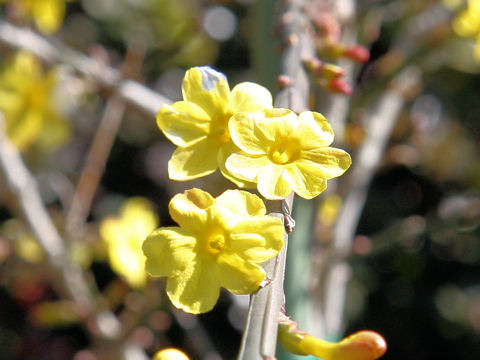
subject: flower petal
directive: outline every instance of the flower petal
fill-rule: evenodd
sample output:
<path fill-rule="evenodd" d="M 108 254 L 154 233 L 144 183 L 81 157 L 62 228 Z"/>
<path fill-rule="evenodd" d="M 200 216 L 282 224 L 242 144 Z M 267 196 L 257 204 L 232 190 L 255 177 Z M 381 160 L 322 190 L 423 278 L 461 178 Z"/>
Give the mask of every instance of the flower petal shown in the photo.
<path fill-rule="evenodd" d="M 143 288 L 146 282 L 145 263 L 145 257 L 141 251 L 139 243 L 135 250 L 130 242 L 129 244 L 127 238 L 117 237 L 119 243 L 109 243 L 109 260 L 113 270 L 124 277 L 131 286 L 137 289 Z"/>
<path fill-rule="evenodd" d="M 325 190 L 327 186 L 327 182 L 322 172 L 315 171 L 310 167 L 293 165 L 286 168 L 285 172 L 283 176 L 286 181 L 296 194 L 305 199 L 311 199 L 315 197 Z"/>
<path fill-rule="evenodd" d="M 180 101 L 170 105 L 164 105 L 157 114 L 156 119 L 158 126 L 169 140 L 176 145 L 184 147 L 190 146 L 202 140 L 208 135 L 209 129 L 209 125 L 211 121 L 207 113 L 197 105 L 190 102 Z"/>
<path fill-rule="evenodd" d="M 231 142 L 228 142 L 221 147 L 218 153 L 218 165 L 219 169 L 224 177 L 232 182 L 240 188 L 252 189 L 256 187 L 255 183 L 253 183 L 244 179 L 238 178 L 228 171 L 225 165 L 227 158 L 233 153 L 234 153 L 240 150 L 236 145 Z"/>
<path fill-rule="evenodd" d="M 37 25 L 41 32 L 48 34 L 55 32 L 60 26 L 63 20 L 65 12 L 65 1 L 33 1 L 32 4 L 32 14 L 34 18 Z"/>
<path fill-rule="evenodd" d="M 208 140 L 205 140 L 186 148 L 177 148 L 173 153 L 171 158 L 168 163 L 168 171 L 170 179 L 175 180 L 189 180 L 208 175 L 214 172 L 217 168 L 217 160 L 218 144 Z"/>
<path fill-rule="evenodd" d="M 265 88 L 257 84 L 249 82 L 244 82 L 235 86 L 232 90 L 230 98 L 230 109 L 233 114 L 243 111 L 248 112 L 253 112 L 260 111 L 264 109 L 272 107 L 272 97 L 269 91 Z"/>
<path fill-rule="evenodd" d="M 44 122 L 43 115 L 42 113 L 34 109 L 26 111 L 19 116 L 15 121 L 9 122 L 7 129 L 7 133 L 10 140 L 15 146 L 21 150 L 28 148 L 35 140 L 38 135 L 42 130 L 42 126 Z"/>
<path fill-rule="evenodd" d="M 277 255 L 283 246 L 284 242 L 284 234 L 285 232 L 283 223 L 280 218 L 269 216 L 258 216 L 260 217 L 243 219 L 230 228 L 230 238 L 231 240 L 229 249 L 233 252 L 239 254 L 245 259 L 254 263 L 262 263 Z"/>
<path fill-rule="evenodd" d="M 267 109 L 259 113 L 255 113 L 255 119 L 254 117 L 256 131 L 262 134 L 264 138 L 268 138 L 272 142 L 277 142 L 281 140 L 286 139 L 296 132 L 299 123 L 298 116 L 292 111 L 288 109 L 276 108 L 271 109 Z"/>
<path fill-rule="evenodd" d="M 216 198 L 215 205 L 220 206 L 226 208 L 233 213 L 244 216 L 258 216 L 266 214 L 266 209 L 264 204 L 262 200 L 257 196 L 246 191 L 236 190 L 228 190 Z"/>
<path fill-rule="evenodd" d="M 254 113 L 240 112 L 233 115 L 230 119 L 228 124 L 229 128 L 230 136 L 234 144 L 247 153 L 253 155 L 260 155 L 266 153 L 266 147 L 265 145 L 272 141 L 268 139 L 256 128 L 254 118 L 257 117 L 263 117 L 262 113 Z"/>
<path fill-rule="evenodd" d="M 349 154 L 343 150 L 331 147 L 322 147 L 324 148 L 311 149 L 307 151 L 302 151 L 301 158 L 297 162 L 297 166 L 303 169 L 311 168 L 307 171 L 314 171 L 318 174 L 321 172 L 327 180 L 341 175 L 351 166 L 351 158 Z M 313 170 L 313 168 L 317 168 L 317 170 Z"/>
<path fill-rule="evenodd" d="M 195 67 L 188 70 L 185 75 L 182 86 L 183 97 L 185 101 L 192 102 L 200 107 L 212 118 L 220 116 L 224 114 L 228 111 L 228 107 L 230 92 L 228 83 L 225 75 L 207 66 Z"/>
<path fill-rule="evenodd" d="M 44 111 L 44 119 L 48 120 L 43 122 L 42 128 L 37 137 L 36 144 L 41 149 L 47 150 L 56 148 L 66 143 L 70 139 L 73 132 L 72 123 L 64 118 L 58 113 L 52 109 L 49 109 Z"/>
<path fill-rule="evenodd" d="M 258 290 L 261 283 L 265 278 L 266 274 L 264 270 L 259 266 L 247 261 L 238 254 L 233 252 L 226 253 L 222 253 L 217 259 L 218 266 L 221 285 L 222 286 L 233 293 L 238 294 L 250 294 Z"/>
<path fill-rule="evenodd" d="M 283 199 L 289 195 L 292 190 L 288 183 L 284 180 L 282 176 L 284 169 L 282 166 L 275 165 L 270 163 L 269 165 L 262 167 L 257 177 L 257 184 L 258 190 L 266 199 L 273 200 L 278 200 Z"/>
<path fill-rule="evenodd" d="M 225 164 L 227 170 L 235 176 L 248 181 L 256 182 L 256 178 L 258 174 L 262 168 L 271 164 L 267 157 L 262 155 L 253 157 L 246 154 L 240 152 L 230 155 Z"/>
<path fill-rule="evenodd" d="M 294 136 L 301 141 L 303 147 L 309 149 L 323 147 L 330 145 L 334 139 L 334 132 L 327 120 L 323 115 L 317 112 L 306 111 L 301 113 L 298 117 L 299 121 L 299 125 Z"/>
<path fill-rule="evenodd" d="M 174 306 L 187 312 L 195 314 L 203 313 L 212 310 L 216 303 L 220 295 L 221 275 L 219 270 L 213 259 L 208 257 L 196 256 L 184 270 L 168 278 L 166 290 L 169 298 Z"/>
<path fill-rule="evenodd" d="M 191 263 L 196 255 L 193 251 L 196 244 L 196 240 L 191 231 L 177 227 L 163 227 L 154 231 L 147 237 L 142 246 L 143 252 L 147 259 L 145 270 L 153 276 L 172 276 L 183 272 Z"/>
<path fill-rule="evenodd" d="M 169 213 L 173 220 L 182 227 L 198 232 L 206 221 L 207 217 L 205 210 L 207 208 L 215 203 L 215 199 L 209 194 L 199 189 L 186 190 L 183 194 L 178 194 L 173 197 L 169 204 Z"/>

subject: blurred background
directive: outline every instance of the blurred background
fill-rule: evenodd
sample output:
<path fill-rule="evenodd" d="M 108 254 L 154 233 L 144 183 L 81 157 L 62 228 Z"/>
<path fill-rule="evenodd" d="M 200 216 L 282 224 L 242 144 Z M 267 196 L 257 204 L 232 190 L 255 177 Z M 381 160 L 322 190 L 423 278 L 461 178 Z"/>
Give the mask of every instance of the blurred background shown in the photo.
<path fill-rule="evenodd" d="M 224 293 L 213 311 L 196 317 L 174 309 L 165 296 L 163 279 L 151 281 L 137 266 L 138 243 L 155 227 L 174 225 L 166 209 L 171 196 L 196 186 L 216 196 L 234 186 L 217 173 L 196 181 L 175 182 L 168 179 L 167 164 L 174 147 L 157 128 L 154 115 L 162 103 L 180 100 L 183 74 L 191 66 L 209 65 L 226 74 L 231 87 L 242 81 L 258 82 L 276 95 L 276 78 L 281 69 L 282 45 L 277 37 L 286 21 L 279 0 L 104 0 L 50 1 L 61 6 L 46 13 L 24 0 L 2 0 L 0 22 L 0 106 L 6 135 L 21 155 L 21 162 L 36 181 L 44 208 L 64 242 L 66 259 L 81 275 L 90 296 L 71 299 L 56 279 L 63 265 L 52 265 L 52 254 L 31 228 L 18 193 L 11 189 L 7 178 L 9 162 L 2 162 L 0 196 L 0 359 L 43 360 L 148 359 L 159 349 L 172 346 L 182 349 L 192 359 L 235 359 L 239 346 L 249 299 Z M 286 278 L 286 310 L 305 330 L 333 341 L 361 329 L 374 329 L 386 338 L 389 349 L 383 359 L 479 359 L 480 350 L 480 54 L 480 1 L 346 0 L 298 0 L 312 35 L 315 58 L 341 66 L 352 92 L 334 88 L 329 79 L 310 72 L 312 86 L 311 107 L 327 115 L 338 137 L 334 145 L 350 151 L 354 166 L 315 201 L 295 200 L 294 211 L 298 227 L 291 235 Z M 367 56 L 350 55 L 337 49 L 359 44 L 368 49 Z M 346 246 L 337 247 L 343 220 L 351 227 Z M 59 53 L 53 53 L 36 40 L 43 39 Z M 136 85 L 119 93 L 119 83 Z M 101 70 L 81 72 L 84 64 Z M 279 359 L 296 359 L 280 350 Z"/>

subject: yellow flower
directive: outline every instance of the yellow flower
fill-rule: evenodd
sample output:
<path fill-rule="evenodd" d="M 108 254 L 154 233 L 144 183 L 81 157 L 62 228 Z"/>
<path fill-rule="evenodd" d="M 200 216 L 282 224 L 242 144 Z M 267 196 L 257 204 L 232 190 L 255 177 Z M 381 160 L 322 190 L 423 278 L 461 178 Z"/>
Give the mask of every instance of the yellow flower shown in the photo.
<path fill-rule="evenodd" d="M 29 53 L 25 52 L 19 52 L 12 61 L 0 74 L 0 110 L 4 115 L 6 119 L 7 134 L 10 139 L 20 150 L 24 150 L 35 143 L 41 148 L 54 148 L 62 144 L 69 138 L 71 131 L 70 123 L 63 118 L 56 109 L 52 100 L 54 89 L 57 83 L 57 75 L 54 69 L 44 74 L 39 60 Z"/>
<path fill-rule="evenodd" d="M 272 107 L 272 97 L 268 90 L 256 84 L 247 82 L 236 85 L 231 91 L 224 75 L 207 66 L 191 68 L 186 73 L 182 84 L 183 100 L 170 105 L 163 106 L 157 114 L 157 124 L 168 139 L 178 146 L 174 152 L 168 164 L 169 177 L 174 180 L 188 180 L 208 175 L 220 168 L 223 175 L 241 186 L 242 182 L 238 183 L 224 168 L 226 158 L 232 153 L 238 150 L 231 142 L 228 126 L 229 118 L 238 111 L 253 112 Z"/>
<path fill-rule="evenodd" d="M 154 212 L 152 204 L 146 199 L 139 197 L 134 197 L 127 200 L 121 208 L 119 217 L 114 216 L 108 217 L 101 222 L 100 229 L 100 235 L 107 244 L 108 248 L 109 260 L 113 270 L 125 278 L 128 283 L 134 288 L 138 289 L 144 287 L 147 277 L 145 270 L 145 257 L 142 250 L 142 245 L 145 239 L 158 225 L 158 218 Z"/>
<path fill-rule="evenodd" d="M 189 360 L 189 358 L 186 354 L 179 350 L 174 348 L 169 348 L 156 352 L 152 360 Z"/>
<path fill-rule="evenodd" d="M 153 232 L 145 241 L 143 247 L 147 259 L 146 270 L 150 275 L 167 277 L 167 294 L 175 307 L 194 314 L 210 311 L 218 301 L 221 286 L 236 294 L 250 294 L 257 290 L 266 276 L 265 272 L 259 264 L 277 255 L 283 245 L 284 228 L 281 219 L 266 215 L 266 210 L 261 198 L 248 192 L 237 190 L 228 190 L 215 199 L 210 194 L 198 189 L 191 189 L 182 194 L 177 194 L 169 204 L 170 216 L 181 226 L 160 228 Z"/>
<path fill-rule="evenodd" d="M 34 20 L 39 30 L 44 33 L 49 34 L 55 32 L 61 26 L 65 13 L 65 2 L 70 0 L 0 0 L 1 4 L 7 2 L 11 4 L 15 11 L 19 16 L 27 18 L 32 17 Z"/>
<path fill-rule="evenodd" d="M 476 61 L 480 63 L 480 0 L 469 0 L 467 9 L 465 9 L 457 15 L 454 19 L 452 23 L 453 28 L 456 34 L 462 37 L 472 38 L 476 38 L 476 43 L 474 51 L 474 56 Z"/>
<path fill-rule="evenodd" d="M 329 342 L 312 336 L 304 332 L 298 328 L 296 323 L 284 315 L 280 315 L 278 339 L 284 348 L 293 354 L 302 355 L 311 355 L 326 360 L 374 360 L 384 355 L 387 349 L 387 344 L 384 338 L 379 334 L 373 331 L 367 330 L 363 330 L 350 335 L 338 342 Z"/>
<path fill-rule="evenodd" d="M 256 183 L 259 192 L 267 199 L 284 199 L 292 190 L 302 198 L 310 199 L 320 194 L 327 186 L 327 180 L 342 175 L 352 163 L 349 154 L 342 150 L 330 147 L 334 137 L 333 131 L 327 121 L 321 114 L 314 112 L 304 112 L 297 116 L 294 112 L 287 109 L 269 109 L 254 113 L 238 113 L 232 117 L 229 123 L 229 129 L 233 141 L 242 151 L 233 154 L 227 159 L 226 167 L 235 177 Z"/>

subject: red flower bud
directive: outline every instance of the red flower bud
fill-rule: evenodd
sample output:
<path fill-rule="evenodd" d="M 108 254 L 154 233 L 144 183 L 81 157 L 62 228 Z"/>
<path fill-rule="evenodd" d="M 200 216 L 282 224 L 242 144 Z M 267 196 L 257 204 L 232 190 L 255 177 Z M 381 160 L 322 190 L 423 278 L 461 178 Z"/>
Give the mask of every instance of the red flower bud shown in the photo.
<path fill-rule="evenodd" d="M 290 76 L 282 74 L 277 77 L 277 85 L 279 89 L 283 89 L 284 88 L 293 85 L 293 80 Z"/>
<path fill-rule="evenodd" d="M 334 93 L 339 93 L 347 95 L 351 95 L 352 91 L 352 89 L 350 85 L 345 79 L 341 78 L 333 78 L 328 82 L 327 87 L 328 90 Z"/>
<path fill-rule="evenodd" d="M 363 63 L 368 61 L 370 57 L 370 53 L 368 49 L 365 47 L 361 45 L 355 45 L 346 48 L 343 54 L 344 56 L 349 58 L 355 61 Z"/>

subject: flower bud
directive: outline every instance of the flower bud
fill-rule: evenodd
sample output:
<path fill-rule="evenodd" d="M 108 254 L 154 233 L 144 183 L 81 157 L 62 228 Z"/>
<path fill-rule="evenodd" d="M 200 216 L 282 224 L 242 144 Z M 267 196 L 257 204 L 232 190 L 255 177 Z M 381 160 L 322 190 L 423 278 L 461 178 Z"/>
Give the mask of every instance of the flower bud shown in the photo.
<path fill-rule="evenodd" d="M 277 85 L 279 89 L 283 89 L 285 88 L 293 85 L 293 80 L 290 76 L 283 74 L 282 74 L 277 77 Z"/>
<path fill-rule="evenodd" d="M 343 57 L 344 56 L 353 60 L 359 62 L 363 63 L 368 61 L 370 57 L 370 53 L 368 49 L 366 47 L 359 45 L 355 45 L 346 48 L 343 53 Z"/>
<path fill-rule="evenodd" d="M 307 70 L 313 74 L 314 75 L 320 75 L 323 67 L 323 62 L 317 58 L 315 57 L 311 57 L 313 58 L 305 59 L 303 63 Z"/>
<path fill-rule="evenodd" d="M 189 358 L 186 354 L 179 350 L 174 348 L 166 348 L 155 353 L 155 354 L 152 360 L 189 360 Z"/>
<path fill-rule="evenodd" d="M 355 333 L 341 340 L 337 345 L 333 351 L 334 355 L 332 359 L 339 360 L 374 360 L 384 355 L 387 349 L 387 344 L 384 338 L 379 334 L 373 331 L 368 330 L 364 330 Z"/>
<path fill-rule="evenodd" d="M 387 349 L 387 345 L 385 339 L 379 334 L 373 331 L 367 330 L 360 331 L 349 336 L 336 343 L 326 341 L 312 336 L 304 332 L 298 328 L 296 322 L 285 316 L 281 316 L 279 331 L 279 340 L 286 350 L 298 355 L 312 355 L 327 360 L 375 360 L 384 355 Z"/>
<path fill-rule="evenodd" d="M 334 93 L 338 93 L 347 95 L 351 95 L 352 91 L 352 89 L 350 85 L 345 79 L 341 78 L 333 78 L 328 82 L 327 86 L 327 90 Z"/>
<path fill-rule="evenodd" d="M 329 79 L 333 79 L 338 78 L 344 75 L 345 74 L 345 70 L 339 66 L 334 64 L 328 63 L 324 63 L 322 69 L 322 73 L 325 78 Z"/>
<path fill-rule="evenodd" d="M 334 64 L 323 62 L 317 58 L 311 58 L 304 61 L 305 67 L 315 76 L 324 78 L 329 79 L 337 78 L 345 74 L 345 70 L 339 66 Z"/>

